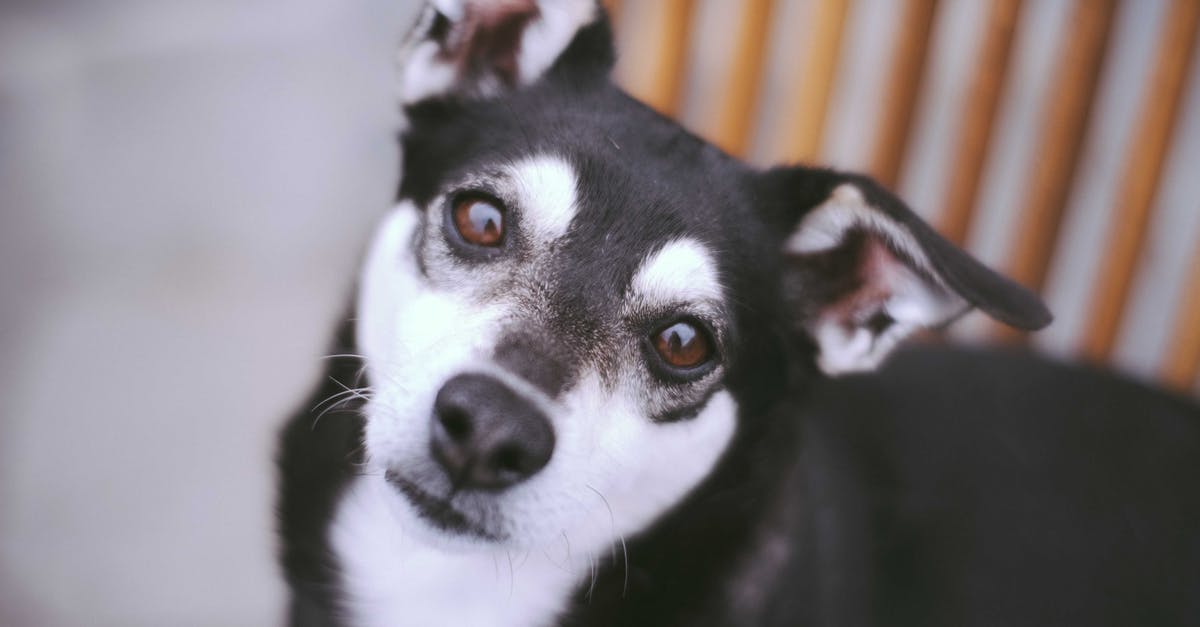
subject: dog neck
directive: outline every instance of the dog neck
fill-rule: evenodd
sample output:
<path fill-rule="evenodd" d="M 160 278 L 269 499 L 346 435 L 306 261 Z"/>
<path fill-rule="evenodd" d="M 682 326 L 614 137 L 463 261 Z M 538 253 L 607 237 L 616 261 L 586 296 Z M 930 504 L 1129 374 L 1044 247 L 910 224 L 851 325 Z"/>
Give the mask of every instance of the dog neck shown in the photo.
<path fill-rule="evenodd" d="M 430 545 L 405 532 L 392 511 L 397 494 L 378 477 L 363 476 L 348 487 L 330 531 L 330 541 L 341 568 L 341 607 L 348 615 L 350 624 L 367 626 L 400 625 L 526 626 L 552 624 L 567 606 L 573 590 L 595 571 L 595 556 L 573 554 L 565 540 L 560 547 L 519 551 L 501 549 L 456 551 Z"/>

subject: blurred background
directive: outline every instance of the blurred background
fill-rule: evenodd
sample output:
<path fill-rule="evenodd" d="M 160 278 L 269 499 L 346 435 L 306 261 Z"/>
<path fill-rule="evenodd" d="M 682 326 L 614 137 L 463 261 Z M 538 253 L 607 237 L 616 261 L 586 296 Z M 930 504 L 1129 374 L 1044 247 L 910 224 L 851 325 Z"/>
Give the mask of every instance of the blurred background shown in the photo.
<path fill-rule="evenodd" d="M 0 626 L 273 625 L 282 622 L 283 590 L 274 560 L 274 455 L 276 430 L 317 381 L 334 323 L 349 301 L 357 263 L 371 226 L 390 206 L 399 176 L 394 52 L 417 7 L 393 0 L 175 0 L 97 0 L 74 4 L 0 2 L 0 595 Z"/>
<path fill-rule="evenodd" d="M 355 266 L 372 224 L 389 206 L 397 181 L 394 51 L 417 6 L 406 0 L 97 1 L 75 4 L 11 0 L 0 5 L 0 625 L 266 625 L 279 623 L 283 594 L 274 562 L 272 461 L 275 429 L 316 381 L 332 326 L 350 296 Z M 626 0 L 612 3 L 621 54 L 616 76 L 631 92 L 729 150 L 759 164 L 795 160 L 865 170 L 898 189 L 925 218 L 983 259 L 1041 291 L 1059 316 L 1053 327 L 1028 340 L 968 318 L 951 335 L 966 342 L 1027 342 L 1058 357 L 1090 359 L 1195 394 L 1200 353 L 1200 54 L 1196 44 L 1200 0 Z"/>

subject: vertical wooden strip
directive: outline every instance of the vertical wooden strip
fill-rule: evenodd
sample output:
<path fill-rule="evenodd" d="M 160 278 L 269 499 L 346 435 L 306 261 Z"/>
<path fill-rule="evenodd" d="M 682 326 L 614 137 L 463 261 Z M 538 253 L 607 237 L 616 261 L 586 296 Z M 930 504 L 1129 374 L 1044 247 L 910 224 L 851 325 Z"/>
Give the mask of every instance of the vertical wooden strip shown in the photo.
<path fill-rule="evenodd" d="M 805 31 L 806 39 L 802 62 L 786 101 L 795 104 L 789 107 L 785 121 L 783 159 L 789 162 L 810 162 L 817 159 L 823 138 L 823 133 L 850 0 L 815 0 Z"/>
<path fill-rule="evenodd" d="M 656 109 L 665 114 L 673 116 L 678 112 L 681 89 L 685 73 L 685 61 L 690 41 L 691 28 L 694 21 L 695 0 L 671 0 L 666 3 L 667 9 L 662 32 L 659 34 L 661 50 L 647 97 L 646 102 Z"/>
<path fill-rule="evenodd" d="M 635 28 L 636 37 L 620 65 L 622 84 L 630 94 L 664 114 L 673 116 L 677 113 L 685 74 L 685 67 L 696 4 L 695 0 L 665 0 L 659 3 L 639 7 L 649 19 Z"/>
<path fill-rule="evenodd" d="M 1043 107 L 1037 154 L 1026 177 L 1028 190 L 1016 222 L 1018 236 L 1009 257 L 1008 274 L 1017 281 L 1037 291 L 1043 288 L 1088 125 L 1112 29 L 1117 0 L 1076 0 L 1066 36 Z"/>
<path fill-rule="evenodd" d="M 749 140 L 750 122 L 756 106 L 760 83 L 764 68 L 764 58 L 773 0 L 746 0 L 741 3 L 742 11 L 735 40 L 734 58 L 724 83 L 724 97 L 713 125 L 711 140 L 726 151 L 739 156 L 743 155 Z"/>
<path fill-rule="evenodd" d="M 987 152 L 993 131 L 996 113 L 1006 79 L 1013 40 L 1023 0 L 992 0 L 986 27 L 975 64 L 973 83 L 965 103 L 957 145 L 953 151 L 952 171 L 942 208 L 939 229 L 948 239 L 960 245 L 965 241 L 974 213 Z"/>
<path fill-rule="evenodd" d="M 1200 3 L 1196 0 L 1174 0 L 1166 14 L 1152 75 L 1147 85 L 1123 170 L 1124 174 L 1118 193 L 1115 214 L 1097 281 L 1082 348 L 1084 356 L 1096 360 L 1106 360 L 1113 346 L 1144 236 L 1181 101 L 1200 23 Z"/>
<path fill-rule="evenodd" d="M 890 65 L 889 79 L 882 96 L 884 100 L 881 123 L 878 129 L 871 172 L 885 186 L 893 186 L 899 178 L 901 163 L 905 150 L 926 65 L 925 61 L 938 0 L 904 0 L 905 4 Z"/>
<path fill-rule="evenodd" d="M 1200 374 L 1200 246 L 1198 246 L 1191 267 L 1185 294 L 1181 302 L 1181 307 L 1176 314 L 1173 329 L 1172 342 L 1161 371 L 1161 376 L 1164 382 L 1179 389 L 1190 389 Z"/>

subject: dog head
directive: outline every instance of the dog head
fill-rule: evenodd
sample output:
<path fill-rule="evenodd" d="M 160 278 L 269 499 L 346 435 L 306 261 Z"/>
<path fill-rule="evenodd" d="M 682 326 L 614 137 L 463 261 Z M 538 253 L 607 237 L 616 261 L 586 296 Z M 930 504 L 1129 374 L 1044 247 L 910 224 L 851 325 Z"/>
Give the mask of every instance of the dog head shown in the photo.
<path fill-rule="evenodd" d="M 917 329 L 943 324 L 975 306 L 1018 328 L 1038 328 L 1050 319 L 1037 298 L 987 269 L 935 234 L 898 200 L 864 177 L 802 168 L 752 169 L 626 96 L 610 82 L 611 40 L 603 13 L 589 0 L 434 3 L 407 44 L 402 83 L 409 122 L 403 138 L 405 163 L 398 206 L 379 229 L 365 265 L 358 306 L 358 340 L 374 395 L 366 407 L 367 472 L 392 486 L 405 524 L 424 540 L 452 548 L 483 544 L 530 548 L 563 541 L 592 552 L 647 527 L 703 481 L 729 447 L 743 420 L 785 388 L 786 377 L 818 368 L 829 374 L 873 368 L 900 339 Z"/>

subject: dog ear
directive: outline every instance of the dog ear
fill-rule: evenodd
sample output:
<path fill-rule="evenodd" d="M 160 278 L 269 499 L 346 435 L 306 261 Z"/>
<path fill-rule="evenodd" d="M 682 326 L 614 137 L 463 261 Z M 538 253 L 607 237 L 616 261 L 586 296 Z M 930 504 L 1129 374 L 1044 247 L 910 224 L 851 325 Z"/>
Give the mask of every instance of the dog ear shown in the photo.
<path fill-rule="evenodd" d="M 606 15 L 596 0 L 429 0 L 413 30 L 402 45 L 400 60 L 400 87 L 402 104 L 407 105 L 431 98 L 451 96 L 484 97 L 496 95 L 504 90 L 531 83 L 568 60 L 607 75 L 614 58 L 612 41 Z"/>
<path fill-rule="evenodd" d="M 817 366 L 830 375 L 874 369 L 898 342 L 916 330 L 946 324 L 975 307 L 999 321 L 1022 330 L 1042 329 L 1053 317 L 1037 295 L 993 271 L 936 233 L 898 198 L 867 177 L 824 170 L 790 168 L 768 172 L 774 219 L 788 234 L 783 241 L 784 269 L 784 295 L 799 324 L 817 345 Z"/>

